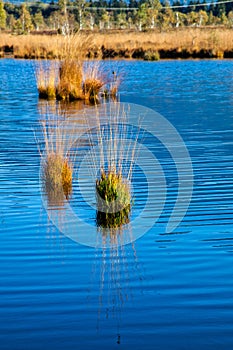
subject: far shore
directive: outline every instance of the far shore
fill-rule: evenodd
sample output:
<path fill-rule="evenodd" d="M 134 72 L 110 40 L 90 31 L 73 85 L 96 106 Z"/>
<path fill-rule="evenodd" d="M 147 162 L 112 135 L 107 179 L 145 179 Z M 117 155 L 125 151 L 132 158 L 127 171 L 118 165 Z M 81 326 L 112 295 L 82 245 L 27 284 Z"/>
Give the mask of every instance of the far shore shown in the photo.
<path fill-rule="evenodd" d="M 144 32 L 119 30 L 115 31 L 79 32 L 76 36 L 80 42 L 80 49 L 84 58 L 97 59 L 140 59 L 153 61 L 154 60 L 164 59 L 215 58 L 219 59 L 228 58 L 233 58 L 233 41 L 232 39 L 233 29 L 221 27 L 182 27 L 162 32 L 154 30 Z M 62 59 L 62 54 L 65 43 L 65 37 L 54 33 L 45 33 L 33 33 L 25 35 L 15 35 L 7 33 L 0 33 L 0 57 L 9 57 L 29 59 Z M 80 52 L 76 54 L 80 55 Z"/>

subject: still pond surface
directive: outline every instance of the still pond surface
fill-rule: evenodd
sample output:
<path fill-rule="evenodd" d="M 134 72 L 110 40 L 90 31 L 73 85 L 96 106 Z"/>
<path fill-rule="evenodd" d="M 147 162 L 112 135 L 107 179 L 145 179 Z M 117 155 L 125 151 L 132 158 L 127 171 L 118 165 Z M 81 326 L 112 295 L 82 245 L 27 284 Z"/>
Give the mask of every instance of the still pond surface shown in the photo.
<path fill-rule="evenodd" d="M 174 204 L 177 193 L 175 167 L 169 174 L 168 203 L 160 219 L 147 234 L 133 243 L 114 249 L 97 249 L 78 244 L 60 233 L 49 220 L 42 202 L 39 181 L 40 158 L 33 131 L 38 129 L 39 107 L 33 61 L 2 59 L 0 65 L 0 228 L 1 235 L 0 254 L 0 346 L 2 350 L 88 349 L 147 349 L 232 349 L 233 345 L 233 73 L 233 61 L 206 61 L 114 62 L 120 71 L 124 72 L 120 92 L 120 101 L 130 103 L 136 103 L 153 109 L 169 120 L 181 135 L 190 153 L 194 174 L 194 187 L 192 200 L 185 218 L 173 233 L 166 234 L 164 227 L 171 213 L 170 206 Z M 136 203 L 143 203 L 141 183 L 139 180 L 135 192 Z M 166 165 L 166 155 L 161 148 L 161 153 L 156 155 L 161 163 Z M 113 62 L 103 62 L 107 69 L 113 66 Z"/>

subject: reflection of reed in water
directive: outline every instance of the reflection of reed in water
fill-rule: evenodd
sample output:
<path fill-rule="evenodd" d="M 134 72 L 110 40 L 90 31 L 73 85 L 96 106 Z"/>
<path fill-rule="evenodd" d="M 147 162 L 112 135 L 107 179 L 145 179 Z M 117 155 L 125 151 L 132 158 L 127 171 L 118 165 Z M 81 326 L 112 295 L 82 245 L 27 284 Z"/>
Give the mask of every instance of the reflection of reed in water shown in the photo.
<path fill-rule="evenodd" d="M 116 213 L 106 213 L 99 210 L 96 213 L 96 220 L 97 226 L 102 228 L 102 232 L 105 232 L 106 236 L 109 232 L 111 236 L 111 228 L 117 228 L 121 227 L 121 226 L 129 223 L 130 221 L 129 214 L 130 216 L 130 204 L 128 207 Z"/>
<path fill-rule="evenodd" d="M 99 293 L 98 300 L 99 306 L 98 310 L 97 327 L 99 332 L 107 327 L 106 323 L 114 327 L 116 327 L 115 340 L 118 344 L 122 341 L 121 336 L 121 325 L 124 318 L 124 309 L 128 303 L 133 304 L 133 289 L 131 285 L 132 281 L 138 284 L 138 288 L 142 288 L 142 280 L 143 280 L 141 267 L 138 261 L 135 247 L 133 242 L 127 245 L 115 245 L 117 239 L 119 243 L 119 236 L 121 232 L 112 232 L 112 248 L 103 248 L 96 251 L 96 259 L 95 268 L 93 272 L 95 280 L 99 283 Z M 104 242 L 105 238 L 102 230 L 100 233 Z"/>
<path fill-rule="evenodd" d="M 48 101 L 43 99 L 39 99 L 38 102 L 38 110 L 40 115 L 44 118 L 45 120 L 47 115 L 59 116 L 61 121 L 65 121 L 69 118 L 74 118 L 79 112 L 81 115 L 80 111 L 82 111 L 85 106 L 86 106 L 85 101 L 79 100 L 69 102 L 61 100 L 62 101 L 50 100 Z"/>
<path fill-rule="evenodd" d="M 56 208 L 54 207 L 60 208 L 64 207 L 65 202 L 65 198 L 66 199 L 64 194 L 63 187 L 62 186 L 58 186 L 60 187 L 55 189 L 55 190 L 50 188 L 50 186 L 48 186 L 45 184 L 44 183 L 43 189 L 43 193 L 45 196 L 48 204 L 48 208 Z"/>

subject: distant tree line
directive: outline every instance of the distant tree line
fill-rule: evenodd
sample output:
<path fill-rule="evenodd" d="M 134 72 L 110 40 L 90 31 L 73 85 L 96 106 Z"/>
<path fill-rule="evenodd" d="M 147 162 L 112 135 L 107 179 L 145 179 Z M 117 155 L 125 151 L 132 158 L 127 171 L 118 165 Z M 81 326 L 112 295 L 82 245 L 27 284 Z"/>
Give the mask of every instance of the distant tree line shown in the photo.
<path fill-rule="evenodd" d="M 72 1 L 64 0 L 60 0 L 46 4 L 42 2 L 14 4 L 0 0 L 0 30 L 7 30 L 17 34 L 28 33 L 33 30 L 39 31 L 48 30 L 54 30 L 59 32 L 65 34 L 71 31 L 82 30 L 91 30 L 98 29 L 102 30 L 113 29 L 135 29 L 140 31 L 144 30 L 153 29 L 166 30 L 170 28 L 186 26 L 208 26 L 219 25 L 233 27 L 233 3 L 219 3 L 221 0 L 210 5 L 205 1 L 190 1 L 188 6 L 184 6 L 183 0 L 176 0 L 172 5 L 166 0 L 163 3 L 158 0 L 131 0 L 128 2 L 124 0 L 104 0 L 94 1 L 76 0 Z"/>

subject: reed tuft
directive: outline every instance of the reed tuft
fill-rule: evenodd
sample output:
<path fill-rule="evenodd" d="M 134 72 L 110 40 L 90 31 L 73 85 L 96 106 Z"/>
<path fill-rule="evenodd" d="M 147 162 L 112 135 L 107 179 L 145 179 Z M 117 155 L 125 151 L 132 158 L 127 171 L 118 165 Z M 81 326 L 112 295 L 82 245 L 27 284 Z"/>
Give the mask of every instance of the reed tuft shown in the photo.
<path fill-rule="evenodd" d="M 57 115 L 61 112 L 56 110 L 56 115 L 54 111 L 46 114 L 44 120 L 41 119 L 43 143 L 46 145 L 43 153 L 40 152 L 42 159 L 41 175 L 42 187 L 48 199 L 48 203 L 51 205 L 62 205 L 65 199 L 69 198 L 72 192 L 73 168 L 72 162 L 68 153 L 72 144 L 73 140 L 67 130 L 63 128 L 61 117 Z"/>
<path fill-rule="evenodd" d="M 56 99 L 56 83 L 57 79 L 56 72 L 56 68 L 54 64 L 48 65 L 47 66 L 40 64 L 36 72 L 37 82 L 37 86 L 40 98 L 44 98 L 49 100 Z"/>
<path fill-rule="evenodd" d="M 84 81 L 83 88 L 83 92 L 86 100 L 88 100 L 91 102 L 98 102 L 99 100 L 98 96 L 101 88 L 104 86 L 104 82 L 99 79 L 93 78 L 89 78 Z"/>
<path fill-rule="evenodd" d="M 98 209 L 96 218 L 97 226 L 100 226 L 104 228 L 116 228 L 121 226 L 129 222 L 129 216 L 131 208 L 131 196 L 130 187 L 128 183 L 124 181 L 121 173 L 110 170 L 107 174 L 104 170 L 102 170 L 100 179 L 96 179 L 97 205 L 97 209 Z"/>
<path fill-rule="evenodd" d="M 120 227 L 125 224 L 129 223 L 132 204 L 131 188 L 130 184 L 134 165 L 137 154 L 136 150 L 138 137 L 137 131 L 128 122 L 128 114 L 119 102 L 105 103 L 102 107 L 95 107 L 95 118 L 87 118 L 87 123 L 89 123 L 89 132 L 90 144 L 95 145 L 91 150 L 91 159 L 93 159 L 94 165 L 93 175 L 95 176 L 96 206 L 97 211 L 96 216 L 96 220 L 97 226 L 110 229 Z"/>
<path fill-rule="evenodd" d="M 57 97 L 58 99 L 67 100 L 75 100 L 82 99 L 83 97 L 82 86 L 82 82 L 83 70 L 82 63 L 76 60 L 67 58 L 61 63 L 59 70 L 59 81 L 57 89 Z"/>
<path fill-rule="evenodd" d="M 72 188 L 72 168 L 67 159 L 61 155 L 57 153 L 49 153 L 47 157 L 43 166 L 43 172 L 42 179 L 47 193 L 53 192 L 58 193 L 62 188 L 66 198 L 70 195 Z"/>

